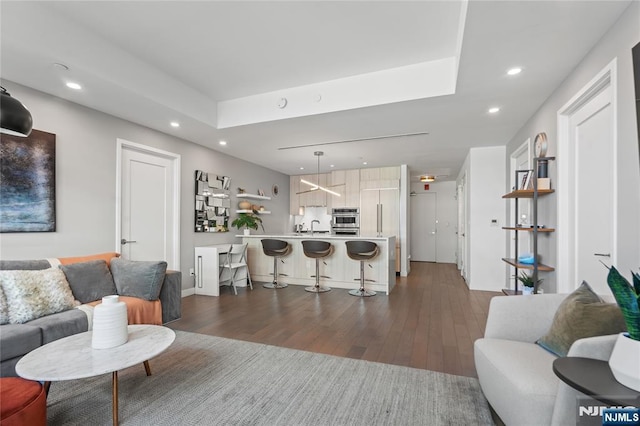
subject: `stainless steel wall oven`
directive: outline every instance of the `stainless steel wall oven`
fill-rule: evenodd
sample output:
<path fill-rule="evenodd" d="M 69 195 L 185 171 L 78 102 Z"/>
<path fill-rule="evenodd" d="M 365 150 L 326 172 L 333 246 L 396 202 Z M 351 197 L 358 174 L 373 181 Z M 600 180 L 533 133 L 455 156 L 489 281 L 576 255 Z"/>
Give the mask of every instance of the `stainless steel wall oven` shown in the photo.
<path fill-rule="evenodd" d="M 359 208 L 332 208 L 332 219 L 331 224 L 333 233 L 340 235 L 358 235 L 359 233 L 360 222 L 359 217 Z"/>

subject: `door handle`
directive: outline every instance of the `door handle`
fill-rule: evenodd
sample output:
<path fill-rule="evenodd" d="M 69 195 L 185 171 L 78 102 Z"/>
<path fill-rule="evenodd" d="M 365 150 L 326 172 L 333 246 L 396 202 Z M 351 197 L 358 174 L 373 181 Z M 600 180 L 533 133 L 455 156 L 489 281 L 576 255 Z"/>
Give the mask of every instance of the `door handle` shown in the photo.
<path fill-rule="evenodd" d="M 124 238 L 122 238 L 120 242 L 121 242 L 121 245 L 126 245 L 128 243 L 135 243 L 138 241 L 131 240 L 127 240 Z"/>
<path fill-rule="evenodd" d="M 594 256 L 607 257 L 611 258 L 611 254 L 609 253 L 594 253 Z"/>

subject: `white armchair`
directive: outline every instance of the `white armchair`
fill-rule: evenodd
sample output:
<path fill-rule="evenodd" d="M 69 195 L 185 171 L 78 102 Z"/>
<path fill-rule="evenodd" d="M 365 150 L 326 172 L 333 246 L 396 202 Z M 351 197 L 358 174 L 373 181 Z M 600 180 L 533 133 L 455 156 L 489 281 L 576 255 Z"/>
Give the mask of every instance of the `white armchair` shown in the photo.
<path fill-rule="evenodd" d="M 480 385 L 488 401 L 506 425 L 560 425 L 575 424 L 575 401 L 579 393 L 559 380 L 552 371 L 552 363 L 557 357 L 534 343 L 547 333 L 552 323 L 555 312 L 566 296 L 565 294 L 545 294 L 532 296 L 514 296 L 494 297 L 491 301 L 484 338 L 476 340 L 474 347 L 474 357 Z M 617 335 L 579 339 L 571 346 L 568 355 L 606 360 L 610 357 Z M 602 296 L 606 301 L 613 302 L 613 297 Z"/>

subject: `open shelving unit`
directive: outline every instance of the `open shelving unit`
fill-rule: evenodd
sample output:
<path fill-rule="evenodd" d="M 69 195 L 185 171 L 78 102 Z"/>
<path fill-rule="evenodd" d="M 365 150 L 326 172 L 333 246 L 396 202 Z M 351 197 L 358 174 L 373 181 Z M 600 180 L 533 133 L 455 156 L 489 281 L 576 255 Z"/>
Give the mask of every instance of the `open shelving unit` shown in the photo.
<path fill-rule="evenodd" d="M 236 194 L 236 198 L 242 199 L 265 200 L 271 200 L 271 197 L 248 193 L 239 193 L 241 194 Z M 254 211 L 250 209 L 239 209 L 234 212 L 239 213 L 253 213 Z M 257 210 L 257 214 L 262 215 L 266 215 L 271 214 L 271 211 L 263 210 Z"/>
<path fill-rule="evenodd" d="M 518 270 L 531 270 L 534 283 L 534 293 L 538 293 L 538 271 L 550 272 L 555 270 L 554 267 L 540 263 L 539 262 L 538 240 L 539 234 L 548 234 L 556 231 L 554 228 L 539 227 L 538 222 L 538 201 L 539 197 L 554 193 L 554 189 L 538 189 L 537 178 L 532 179 L 533 189 L 516 189 L 507 194 L 503 195 L 503 199 L 514 199 L 515 203 L 513 215 L 514 219 L 514 225 L 517 225 L 519 216 L 518 200 L 522 198 L 532 199 L 533 217 L 533 223 L 531 227 L 523 227 L 517 226 L 503 227 L 502 229 L 515 232 L 515 258 L 502 258 L 503 261 L 515 268 L 514 285 L 514 289 L 504 289 L 503 293 L 508 295 L 521 294 L 518 288 Z M 533 248 L 533 263 L 529 264 L 518 262 L 518 236 L 520 232 L 528 232 L 532 234 Z M 519 182 L 518 175 L 523 172 L 532 172 L 537 177 L 538 165 L 539 161 L 544 161 L 555 160 L 555 157 L 544 157 L 540 158 L 536 157 L 534 159 L 534 166 L 533 170 L 517 170 L 515 182 Z"/>

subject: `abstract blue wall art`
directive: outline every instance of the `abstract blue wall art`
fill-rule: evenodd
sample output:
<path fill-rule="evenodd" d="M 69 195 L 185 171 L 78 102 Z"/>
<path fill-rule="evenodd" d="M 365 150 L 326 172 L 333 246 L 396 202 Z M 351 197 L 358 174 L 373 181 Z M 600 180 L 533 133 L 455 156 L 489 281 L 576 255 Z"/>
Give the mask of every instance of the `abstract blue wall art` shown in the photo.
<path fill-rule="evenodd" d="M 0 232 L 4 233 L 15 232 L 56 232 L 55 197 L 55 134 L 34 130 L 28 137 L 19 137 L 5 134 L 0 134 Z"/>

